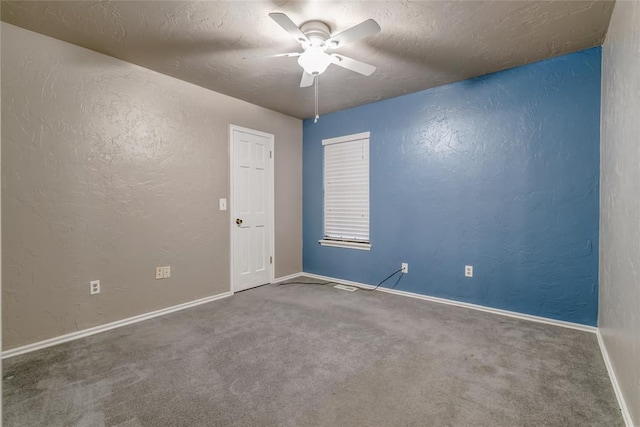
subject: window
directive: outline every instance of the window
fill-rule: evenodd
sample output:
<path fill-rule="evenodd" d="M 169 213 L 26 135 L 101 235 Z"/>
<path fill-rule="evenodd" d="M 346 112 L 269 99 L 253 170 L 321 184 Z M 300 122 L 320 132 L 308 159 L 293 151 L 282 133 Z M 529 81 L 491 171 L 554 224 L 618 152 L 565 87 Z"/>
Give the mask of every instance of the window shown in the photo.
<path fill-rule="evenodd" d="M 370 133 L 366 132 L 347 136 L 322 140 L 324 155 L 324 238 L 319 241 L 321 245 L 344 247 L 366 250 L 370 250 L 369 229 L 369 141 Z"/>

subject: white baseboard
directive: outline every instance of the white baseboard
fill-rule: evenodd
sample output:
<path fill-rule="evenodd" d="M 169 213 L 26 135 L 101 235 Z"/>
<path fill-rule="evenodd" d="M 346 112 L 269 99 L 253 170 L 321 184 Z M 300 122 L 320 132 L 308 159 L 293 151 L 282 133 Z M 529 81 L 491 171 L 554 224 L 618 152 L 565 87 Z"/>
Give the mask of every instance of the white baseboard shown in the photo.
<path fill-rule="evenodd" d="M 278 278 L 274 278 L 271 283 L 275 284 L 278 283 L 293 279 L 294 279 L 303 275 L 305 274 L 301 272 L 298 273 L 290 274 L 291 275 L 283 276 Z"/>
<path fill-rule="evenodd" d="M 467 308 L 490 313 L 547 324 L 594 333 L 597 333 L 597 328 L 576 323 L 552 319 L 494 308 L 463 302 L 443 298 L 435 297 L 409 292 L 387 288 L 380 287 L 376 290 L 383 292 L 419 299 L 455 306 Z M 372 289 L 376 286 L 325 276 L 305 272 L 301 275 L 319 280 Z"/>
<path fill-rule="evenodd" d="M 38 350 L 103 332 L 149 319 L 185 309 L 217 300 L 231 296 L 232 292 L 226 292 L 181 304 L 165 308 L 140 315 L 135 316 L 98 326 L 67 334 L 42 341 L 26 345 L 2 352 L 2 359 L 4 359 L 23 354 Z"/>
<path fill-rule="evenodd" d="M 618 382 L 617 377 L 603 339 L 599 329 L 596 334 L 601 351 L 613 388 L 624 420 L 627 427 L 635 427 Z"/>

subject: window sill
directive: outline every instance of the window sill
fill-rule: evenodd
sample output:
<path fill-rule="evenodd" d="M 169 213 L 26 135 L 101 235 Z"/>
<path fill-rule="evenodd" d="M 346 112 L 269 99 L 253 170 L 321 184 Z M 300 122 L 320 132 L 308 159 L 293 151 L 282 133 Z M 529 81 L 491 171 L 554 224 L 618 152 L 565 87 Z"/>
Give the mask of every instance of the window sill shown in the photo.
<path fill-rule="evenodd" d="M 355 242 L 344 241 L 332 240 L 327 240 L 323 239 L 319 240 L 319 244 L 323 246 L 337 247 L 354 249 L 363 250 L 367 250 L 367 251 L 371 249 L 371 243 Z"/>

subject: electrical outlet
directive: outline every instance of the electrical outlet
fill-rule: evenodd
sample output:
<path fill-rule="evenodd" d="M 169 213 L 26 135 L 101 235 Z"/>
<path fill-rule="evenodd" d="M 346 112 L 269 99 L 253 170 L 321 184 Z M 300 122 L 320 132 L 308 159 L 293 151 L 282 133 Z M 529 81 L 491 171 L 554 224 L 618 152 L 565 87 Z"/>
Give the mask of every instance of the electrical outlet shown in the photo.
<path fill-rule="evenodd" d="M 404 274 L 408 273 L 408 263 L 402 263 L 401 266 L 401 272 Z"/>
<path fill-rule="evenodd" d="M 170 278 L 171 276 L 171 268 L 170 266 L 167 266 L 163 267 L 163 277 L 166 278 Z"/>
<path fill-rule="evenodd" d="M 164 277 L 164 268 L 162 267 L 156 267 L 156 280 L 159 279 L 163 279 Z"/>
<path fill-rule="evenodd" d="M 92 295 L 99 294 L 100 292 L 100 280 L 92 280 L 94 281 L 90 281 L 90 294 Z"/>
<path fill-rule="evenodd" d="M 473 266 L 469 265 L 465 265 L 465 277 L 473 277 Z"/>

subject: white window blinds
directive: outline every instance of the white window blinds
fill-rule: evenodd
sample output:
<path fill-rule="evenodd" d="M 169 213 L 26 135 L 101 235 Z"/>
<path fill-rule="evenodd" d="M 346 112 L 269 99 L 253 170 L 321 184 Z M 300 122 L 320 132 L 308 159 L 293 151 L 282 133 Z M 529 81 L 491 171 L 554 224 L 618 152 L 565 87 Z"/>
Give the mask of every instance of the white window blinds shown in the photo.
<path fill-rule="evenodd" d="M 324 240 L 330 240 L 369 243 L 369 132 L 361 134 L 323 140 L 324 150 Z"/>

